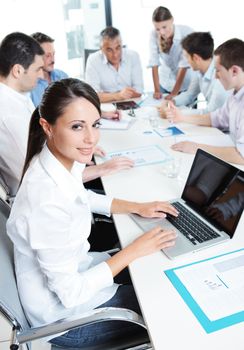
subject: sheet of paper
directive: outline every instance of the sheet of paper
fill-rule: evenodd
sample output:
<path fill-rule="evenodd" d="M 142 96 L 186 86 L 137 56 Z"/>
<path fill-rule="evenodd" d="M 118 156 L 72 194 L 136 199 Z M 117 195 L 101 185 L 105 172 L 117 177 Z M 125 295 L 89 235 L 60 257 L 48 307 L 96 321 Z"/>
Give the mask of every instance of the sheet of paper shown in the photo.
<path fill-rule="evenodd" d="M 125 118 L 123 117 L 120 121 L 116 120 L 107 119 L 101 118 L 100 121 L 101 125 L 100 128 L 103 129 L 120 130 L 125 130 L 129 128 L 133 123 L 134 121 L 131 119 Z"/>
<path fill-rule="evenodd" d="M 163 162 L 168 160 L 172 157 L 156 145 L 151 145 L 153 146 L 148 146 L 135 148 L 131 149 L 121 150 L 115 152 L 107 153 L 106 158 L 106 159 L 110 159 L 116 157 L 124 156 L 129 158 L 133 160 L 135 162 L 135 166 L 139 166 L 153 164 Z"/>
<path fill-rule="evenodd" d="M 214 331 L 232 324 L 244 321 L 244 247 L 243 249 L 220 256 L 166 271 L 165 272 L 188 305 L 198 318 L 207 331 Z"/>
<path fill-rule="evenodd" d="M 136 103 L 141 107 L 160 107 L 161 104 L 163 100 L 163 98 L 159 99 L 154 99 L 152 93 L 148 93 L 141 97 L 143 98 Z"/>

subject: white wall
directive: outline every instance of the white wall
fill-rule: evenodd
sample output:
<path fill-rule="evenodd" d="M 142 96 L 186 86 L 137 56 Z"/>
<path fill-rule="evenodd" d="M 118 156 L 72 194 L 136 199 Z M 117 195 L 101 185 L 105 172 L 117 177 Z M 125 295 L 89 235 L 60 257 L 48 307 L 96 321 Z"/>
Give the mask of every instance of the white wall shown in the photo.
<path fill-rule="evenodd" d="M 27 34 L 31 34 L 38 31 L 46 33 L 55 39 L 55 48 L 59 55 L 56 55 L 57 67 L 62 67 L 64 71 L 67 66 L 67 47 L 66 42 L 62 1 L 58 0 L 0 0 L 0 40 L 13 31 L 20 31 Z"/>

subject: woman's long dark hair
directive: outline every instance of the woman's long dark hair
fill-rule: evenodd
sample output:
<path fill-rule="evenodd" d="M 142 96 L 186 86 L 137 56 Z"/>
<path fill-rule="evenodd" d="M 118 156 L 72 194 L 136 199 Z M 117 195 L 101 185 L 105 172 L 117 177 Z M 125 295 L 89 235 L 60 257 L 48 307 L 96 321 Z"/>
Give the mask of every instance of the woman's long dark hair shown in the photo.
<path fill-rule="evenodd" d="M 165 7 L 161 6 L 158 6 L 154 11 L 152 17 L 153 22 L 162 22 L 173 18 L 173 17 L 169 9 Z M 159 39 L 159 47 L 161 52 L 168 53 L 172 45 L 172 38 L 171 38 L 168 40 L 165 39 L 160 36 Z"/>
<path fill-rule="evenodd" d="M 69 104 L 78 98 L 84 98 L 93 104 L 101 116 L 100 102 L 95 90 L 89 85 L 78 79 L 68 78 L 51 83 L 45 91 L 40 106 L 36 108 L 32 115 L 29 128 L 29 132 L 27 148 L 27 152 L 22 174 L 21 183 L 24 175 L 28 168 L 30 163 L 34 156 L 40 153 L 46 140 L 46 135 L 42 127 L 39 122 L 40 117 L 44 118 L 50 125 L 54 125 L 57 119 L 62 115 Z"/>

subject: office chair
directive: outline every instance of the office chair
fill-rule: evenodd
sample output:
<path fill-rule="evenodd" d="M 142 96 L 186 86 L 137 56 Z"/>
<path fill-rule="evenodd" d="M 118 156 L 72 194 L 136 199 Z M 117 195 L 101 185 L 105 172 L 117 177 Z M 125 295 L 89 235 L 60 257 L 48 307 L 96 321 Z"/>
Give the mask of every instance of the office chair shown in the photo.
<path fill-rule="evenodd" d="M 10 206 L 12 202 L 13 197 L 10 196 L 10 192 L 8 187 L 1 172 L 0 173 L 0 198 L 4 201 Z"/>
<path fill-rule="evenodd" d="M 10 208 L 4 201 L 0 199 L 0 264 L 1 268 L 0 281 L 0 313 L 12 326 L 12 336 L 10 346 L 10 350 L 18 350 L 21 344 L 26 344 L 27 350 L 31 350 L 31 341 L 32 341 L 80 327 L 103 321 L 115 322 L 118 321 L 123 321 L 138 325 L 139 332 L 130 336 L 130 339 L 117 339 L 106 344 L 90 347 L 84 346 L 81 350 L 117 350 L 128 349 L 142 350 L 151 349 L 150 342 L 146 330 L 145 324 L 141 316 L 134 312 L 128 309 L 116 308 L 109 307 L 92 310 L 79 319 L 75 318 L 63 319 L 53 323 L 38 327 L 32 328 L 27 319 L 24 312 L 19 298 L 15 276 L 13 255 L 13 245 L 6 233 L 6 222 L 10 212 Z M 52 345 L 52 350 L 63 350 L 64 348 Z"/>
<path fill-rule="evenodd" d="M 88 57 L 90 54 L 94 53 L 100 49 L 98 48 L 96 49 L 84 49 L 83 58 L 83 67 L 85 73 L 85 71 L 86 65 Z"/>

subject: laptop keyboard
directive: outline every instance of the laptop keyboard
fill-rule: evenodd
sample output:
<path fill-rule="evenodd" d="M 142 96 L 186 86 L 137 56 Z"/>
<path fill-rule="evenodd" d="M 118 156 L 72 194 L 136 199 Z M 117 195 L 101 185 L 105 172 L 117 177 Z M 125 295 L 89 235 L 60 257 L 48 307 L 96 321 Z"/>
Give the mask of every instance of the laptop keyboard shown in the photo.
<path fill-rule="evenodd" d="M 180 213 L 178 217 L 174 217 L 168 214 L 166 219 L 171 222 L 192 244 L 196 245 L 200 243 L 214 239 L 221 236 L 203 222 L 184 206 L 180 202 L 176 202 L 172 204 Z"/>

